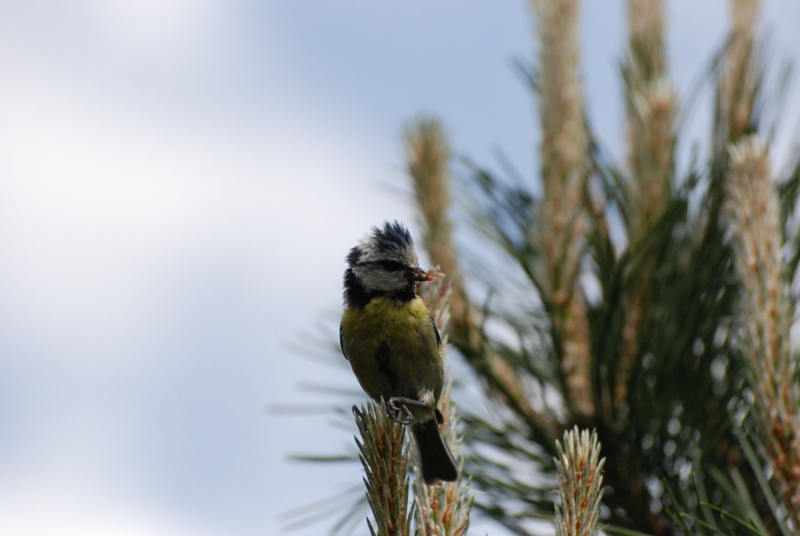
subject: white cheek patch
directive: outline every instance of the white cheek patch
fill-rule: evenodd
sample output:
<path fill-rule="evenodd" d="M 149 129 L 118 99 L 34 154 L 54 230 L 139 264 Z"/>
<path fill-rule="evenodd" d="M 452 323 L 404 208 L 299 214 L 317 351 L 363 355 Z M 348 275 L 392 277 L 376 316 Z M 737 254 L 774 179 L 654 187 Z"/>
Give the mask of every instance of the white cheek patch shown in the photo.
<path fill-rule="evenodd" d="M 403 275 L 403 271 L 396 271 L 392 272 L 384 270 L 374 266 L 356 266 L 354 269 L 355 275 L 365 288 L 386 291 L 398 290 L 404 287 L 408 284 Z"/>

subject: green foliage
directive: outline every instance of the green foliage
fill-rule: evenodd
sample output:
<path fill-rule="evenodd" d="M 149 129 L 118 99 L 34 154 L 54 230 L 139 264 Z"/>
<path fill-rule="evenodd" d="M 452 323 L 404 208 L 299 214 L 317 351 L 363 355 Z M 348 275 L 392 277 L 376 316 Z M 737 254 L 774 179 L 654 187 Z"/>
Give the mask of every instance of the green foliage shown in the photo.
<path fill-rule="evenodd" d="M 592 169 L 583 187 L 582 208 L 559 205 L 569 223 L 589 218 L 582 235 L 568 224 L 563 234 L 544 223 L 553 217 L 552 198 L 568 192 L 545 182 L 542 196 L 534 195 L 533 183 L 515 176 L 505 178 L 468 160 L 469 192 L 476 225 L 487 239 L 487 250 L 498 251 L 505 271 L 491 282 L 492 306 L 473 312 L 472 330 L 455 331 L 450 339 L 484 381 L 493 415 L 465 415 L 467 462 L 474 484 L 485 490 L 476 506 L 520 535 L 550 508 L 555 438 L 574 425 L 596 429 L 607 461 L 604 521 L 615 527 L 626 527 L 652 534 L 783 533 L 799 526 L 793 517 L 791 487 L 798 488 L 796 442 L 770 440 L 771 427 L 752 399 L 762 389 L 750 369 L 764 354 L 741 339 L 753 315 L 741 309 L 750 289 L 742 286 L 742 266 L 731 231 L 747 209 L 726 213 L 732 171 L 729 148 L 762 129 L 759 122 L 772 99 L 763 80 L 767 72 L 747 21 L 737 15 L 729 42 L 712 63 L 715 119 L 706 162 L 695 160 L 682 172 L 673 165 L 681 136 L 672 121 L 687 110 L 679 110 L 665 76 L 659 43 L 642 42 L 663 32 L 639 28 L 622 69 L 631 135 L 628 165 L 614 163 L 583 117 L 590 142 L 578 169 Z M 799 258 L 796 217 L 799 159 L 794 161 L 788 178 L 747 177 L 771 182 L 781 207 L 780 230 L 756 240 L 785 242 L 785 286 L 794 279 Z M 559 132 L 558 120 L 574 125 L 567 112 L 583 107 L 567 104 L 562 118 L 547 105 L 548 67 L 540 65 L 530 78 L 550 122 L 541 127 Z M 581 252 L 581 275 L 567 294 L 554 287 L 553 273 L 570 271 L 564 240 L 577 243 Z M 591 410 L 576 405 L 575 378 L 582 364 L 569 356 L 584 344 L 590 349 L 584 355 L 592 384 L 579 392 L 591 392 Z M 789 400 L 797 400 L 797 360 L 790 356 L 784 374 L 774 374 Z M 638 1 L 638 10 L 650 10 L 649 23 L 660 24 L 658 1 Z M 500 361 L 514 380 L 503 383 L 487 362 Z M 788 416 L 778 424 L 788 435 L 797 422 Z M 789 333 L 776 324 L 770 333 L 788 342 Z M 584 314 L 587 322 L 586 341 L 575 327 Z M 573 177 L 567 161 L 555 177 Z M 542 175 L 553 174 L 553 163 L 542 165 Z M 542 27 L 554 13 L 541 9 Z M 745 439 L 740 427 L 757 430 Z M 561 149 L 541 148 L 544 157 Z"/>
<path fill-rule="evenodd" d="M 501 175 L 465 158 L 458 168 L 466 180 L 449 184 L 449 143 L 441 125 L 432 117 L 416 120 L 407 132 L 406 155 L 429 256 L 448 274 L 450 319 L 436 319 L 473 375 L 457 384 L 452 396 L 459 405 L 465 473 L 476 493 L 475 508 L 517 534 L 529 534 L 542 520 L 591 519 L 609 534 L 784 535 L 800 532 L 800 383 L 798 357 L 788 340 L 797 300 L 791 290 L 800 262 L 800 157 L 795 153 L 784 177 L 771 174 L 767 131 L 761 120 L 785 92 L 785 75 L 776 87 L 766 83 L 770 65 L 753 37 L 758 1 L 733 0 L 731 38 L 708 66 L 705 89 L 713 92 L 713 120 L 704 159 L 696 157 L 682 170 L 675 155 L 685 143 L 678 118 L 692 114 L 669 83 L 664 51 L 663 8 L 659 0 L 631 0 L 628 4 L 631 34 L 621 67 L 629 141 L 625 164 L 611 158 L 583 112 L 575 0 L 532 0 L 541 53 L 535 71 L 525 72 L 538 101 L 542 130 L 541 167 L 535 179 Z M 563 432 L 577 427 L 597 434 L 585 438 L 596 462 L 602 444 L 602 483 L 573 515 L 570 495 L 562 496 L 554 519 L 554 490 L 576 490 L 577 431 L 560 443 Z M 470 207 L 477 236 L 471 245 L 493 269 L 468 270 L 453 243 L 459 229 L 448 217 L 450 191 Z M 448 499 L 465 532 L 473 500 L 462 487 Z M 375 462 L 362 442 L 362 460 L 368 475 Z M 426 489 L 412 487 L 416 500 L 428 497 Z M 408 493 L 407 480 L 399 479 L 397 492 Z M 763 197 L 743 195 L 736 188 L 763 193 Z M 482 402 L 475 401 L 476 385 L 483 391 Z M 487 296 L 474 297 L 480 288 L 488 289 Z"/>

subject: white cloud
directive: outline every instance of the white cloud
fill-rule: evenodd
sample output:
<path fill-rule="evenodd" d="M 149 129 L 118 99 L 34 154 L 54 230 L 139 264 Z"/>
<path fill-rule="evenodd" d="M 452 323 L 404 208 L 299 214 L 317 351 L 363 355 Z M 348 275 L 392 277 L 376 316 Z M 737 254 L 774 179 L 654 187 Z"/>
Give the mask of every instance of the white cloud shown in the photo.
<path fill-rule="evenodd" d="M 190 54 L 202 47 L 202 41 L 218 31 L 226 3 L 215 0 L 76 0 L 75 5 L 76 10 L 84 13 L 86 23 L 94 26 L 93 30 L 99 32 L 138 54 L 145 54 L 154 59 L 159 56 L 163 59 L 173 60 L 183 54 Z"/>
<path fill-rule="evenodd" d="M 112 534 L 116 536 L 199 536 L 210 533 L 201 526 L 188 520 L 179 520 L 160 515 L 152 508 L 143 508 L 121 502 L 118 492 L 108 493 L 95 489 L 86 489 L 75 479 L 65 482 L 58 482 L 50 475 L 39 475 L 41 481 L 28 475 L 23 482 L 7 482 L 0 490 L 0 503 L 3 507 L 3 515 L 0 519 L 0 533 L 18 536 L 40 536 L 44 534 L 57 534 L 61 536 L 106 536 Z"/>
<path fill-rule="evenodd" d="M 128 82 L 156 83 L 146 61 L 107 73 L 72 49 L 73 42 L 49 42 L 38 52 L 0 40 L 0 64 L 5 82 L 0 86 L 0 281 L 0 329 L 3 333 L 0 419 L 10 438 L 0 444 L 0 507 L 4 512 L 0 532 L 12 534 L 199 534 L 171 509 L 182 511 L 197 524 L 214 517 L 236 517 L 239 528 L 262 524 L 268 457 L 283 457 L 283 443 L 274 454 L 260 410 L 269 402 L 271 382 L 290 388 L 272 368 L 284 351 L 280 346 L 303 326 L 297 314 L 317 315 L 321 288 L 338 300 L 340 272 L 319 276 L 320 266 L 341 262 L 347 247 L 336 244 L 336 229 L 357 218 L 371 218 L 378 207 L 361 208 L 365 191 L 377 175 L 356 129 L 300 100 L 278 79 L 195 87 L 194 71 L 173 76 L 171 94 L 137 94 Z M 154 19 L 127 20 L 129 6 L 106 7 L 107 31 L 121 36 L 109 46 L 137 48 L 136 39 L 165 46 L 158 52 L 198 65 L 209 44 L 188 34 L 174 41 L 170 26 L 181 18 L 181 6 Z M 247 75 L 213 60 L 208 66 L 207 81 Z M 203 28 L 204 35 L 238 46 L 223 28 Z M 249 325 L 242 341 L 226 314 Z M 235 295 L 218 297 L 230 288 L 208 288 L 231 281 Z M 176 472 L 173 481 L 157 472 L 165 467 Z M 97 33 L 82 22 L 73 32 Z M 219 504 L 221 514 L 202 507 L 212 501 Z M 197 491 L 193 482 L 221 484 Z"/>
<path fill-rule="evenodd" d="M 279 286 L 270 276 L 299 274 L 316 265 L 314 255 L 344 255 L 318 236 L 353 213 L 352 204 L 359 205 L 360 191 L 346 186 L 359 176 L 369 182 L 372 173 L 356 171 L 363 166 L 351 131 L 313 119 L 275 92 L 253 120 L 229 123 L 212 114 L 206 121 L 176 122 L 160 118 L 157 111 L 142 109 L 126 110 L 111 96 L 65 78 L 53 88 L 27 72 L 10 73 L 14 82 L 0 89 L 0 142 L 5 149 L 0 162 L 6 176 L 0 188 L 0 241 L 6 258 L 0 270 L 14 285 L 7 288 L 7 306 L 18 310 L 13 322 L 50 319 L 48 329 L 63 329 L 85 337 L 74 322 L 96 327 L 108 310 L 134 308 L 159 266 L 170 266 L 177 257 L 205 247 L 213 249 L 220 241 L 237 243 L 251 250 L 252 259 L 265 270 L 265 284 Z M 127 323 L 116 323 L 111 329 L 123 328 Z"/>

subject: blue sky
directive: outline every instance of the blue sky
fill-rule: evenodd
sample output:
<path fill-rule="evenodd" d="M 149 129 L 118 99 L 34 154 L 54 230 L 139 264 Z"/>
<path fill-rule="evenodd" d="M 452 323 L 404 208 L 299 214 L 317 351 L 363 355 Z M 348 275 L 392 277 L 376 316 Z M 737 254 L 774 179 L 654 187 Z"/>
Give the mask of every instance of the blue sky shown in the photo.
<path fill-rule="evenodd" d="M 299 383 L 320 381 L 356 388 L 350 375 L 303 360 L 290 346 L 336 317 L 346 250 L 370 227 L 386 219 L 414 220 L 407 198 L 388 185 L 404 185 L 399 145 L 402 126 L 418 112 L 436 112 L 445 120 L 457 152 L 491 165 L 494 150 L 500 147 L 524 174 L 533 175 L 536 136 L 532 100 L 511 66 L 513 58 L 532 59 L 531 23 L 524 2 L 440 2 L 149 0 L 0 2 L 0 451 L 0 534 L 245 535 L 278 534 L 283 512 L 338 493 L 360 482 L 358 466 L 319 467 L 287 462 L 289 452 L 334 452 L 351 445 L 351 433 L 333 428 L 325 418 L 277 415 L 269 407 L 308 401 Z M 586 0 L 583 21 L 584 72 L 591 115 L 607 144 L 618 151 L 624 141 L 616 68 L 624 39 L 623 1 Z M 727 2 L 670 2 L 669 58 L 679 91 L 685 91 L 724 33 Z M 766 1 L 765 24 L 781 57 L 798 57 L 800 38 L 793 26 L 800 18 L 797 2 Z M 320 534 L 319 525 L 296 534 Z"/>

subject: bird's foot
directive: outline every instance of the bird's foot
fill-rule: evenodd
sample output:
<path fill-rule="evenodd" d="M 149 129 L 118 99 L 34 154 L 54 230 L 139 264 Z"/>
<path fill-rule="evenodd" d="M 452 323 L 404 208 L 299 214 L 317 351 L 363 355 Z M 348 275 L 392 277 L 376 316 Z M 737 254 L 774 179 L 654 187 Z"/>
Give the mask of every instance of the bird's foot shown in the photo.
<path fill-rule="evenodd" d="M 386 403 L 387 414 L 392 419 L 402 425 L 408 425 L 414 422 L 414 416 L 408 406 L 420 403 L 417 401 L 401 397 L 391 397 Z"/>

